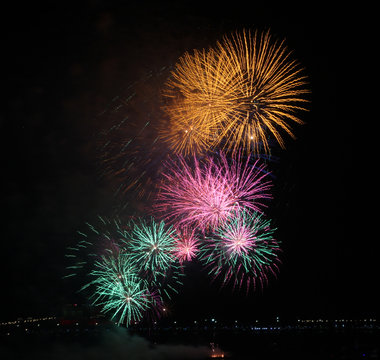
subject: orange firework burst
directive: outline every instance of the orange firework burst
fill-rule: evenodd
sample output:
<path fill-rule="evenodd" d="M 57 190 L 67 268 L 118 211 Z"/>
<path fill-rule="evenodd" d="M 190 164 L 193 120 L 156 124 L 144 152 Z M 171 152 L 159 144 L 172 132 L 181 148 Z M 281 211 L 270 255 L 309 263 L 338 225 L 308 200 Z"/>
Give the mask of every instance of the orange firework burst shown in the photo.
<path fill-rule="evenodd" d="M 194 54 L 185 53 L 179 60 L 171 74 L 171 78 L 167 83 L 163 94 L 167 101 L 167 105 L 163 107 L 169 117 L 169 123 L 165 126 L 161 132 L 162 137 L 168 141 L 172 150 L 178 153 L 188 154 L 201 152 L 210 148 L 215 140 L 216 134 L 219 133 L 218 125 L 222 120 L 218 118 L 224 115 L 222 108 L 228 109 L 228 103 L 216 104 L 222 101 L 223 94 L 218 89 L 221 87 L 216 83 L 221 80 L 216 78 L 215 88 L 213 85 L 213 79 L 215 71 L 215 60 L 216 58 L 213 49 L 200 51 L 194 50 Z"/>
<path fill-rule="evenodd" d="M 185 53 L 180 59 L 167 82 L 164 94 L 169 104 L 164 108 L 171 119 L 166 135 L 174 151 L 188 153 L 219 146 L 234 151 L 243 148 L 248 153 L 270 152 L 268 139 L 271 134 L 284 149 L 284 140 L 280 132 L 284 131 L 294 138 L 291 128 L 291 122 L 302 123 L 298 115 L 299 110 L 306 110 L 304 105 L 307 101 L 303 96 L 309 91 L 305 88 L 306 80 L 297 61 L 290 58 L 291 53 L 287 49 L 284 43 L 273 40 L 268 32 L 262 34 L 243 31 L 224 38 L 209 50 L 195 51 L 191 54 Z M 195 129 L 191 138 L 186 134 Z"/>

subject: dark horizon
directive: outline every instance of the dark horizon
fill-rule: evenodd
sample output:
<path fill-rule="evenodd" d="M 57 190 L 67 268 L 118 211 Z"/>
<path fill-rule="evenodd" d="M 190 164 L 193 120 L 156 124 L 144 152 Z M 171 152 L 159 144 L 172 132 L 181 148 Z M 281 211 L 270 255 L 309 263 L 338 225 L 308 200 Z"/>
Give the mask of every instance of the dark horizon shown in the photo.
<path fill-rule="evenodd" d="M 168 304 L 172 317 L 183 318 L 213 313 L 214 317 L 226 318 L 263 316 L 298 317 L 346 317 L 379 316 L 379 295 L 376 288 L 377 271 L 374 238 L 362 233 L 364 215 L 358 211 L 360 194 L 353 196 L 354 181 L 353 176 L 358 170 L 354 150 L 353 116 L 346 118 L 337 106 L 337 96 L 342 87 L 337 77 L 343 54 L 339 53 L 337 44 L 342 40 L 339 35 L 346 27 L 337 14 L 316 6 L 263 5 L 243 3 L 237 9 L 198 5 L 189 1 L 160 4 L 151 1 L 128 4 L 121 2 L 86 1 L 75 7 L 67 5 L 52 9 L 32 5 L 28 8 L 8 8 L 4 26 L 6 38 L 6 105 L 2 123 L 3 134 L 7 143 L 5 150 L 5 215 L 2 247 L 3 303 L 0 314 L 0 321 L 22 316 L 33 316 L 57 312 L 65 303 L 80 302 L 84 299 L 74 293 L 78 284 L 62 278 L 65 268 L 65 248 L 75 243 L 75 234 L 87 222 L 94 222 L 98 214 L 108 216 L 112 211 L 115 201 L 108 183 L 99 178 L 95 148 L 97 135 L 109 125 L 101 115 L 117 96 L 126 96 L 128 85 L 142 78 L 151 71 L 157 72 L 164 66 L 171 66 L 184 51 L 210 46 L 223 35 L 239 29 L 269 29 L 280 39 L 286 39 L 287 45 L 304 68 L 310 82 L 310 111 L 303 115 L 304 126 L 293 126 L 297 139 L 286 138 L 286 149 L 276 151 L 280 161 L 273 165 L 275 192 L 268 211 L 278 229 L 276 235 L 282 246 L 280 273 L 264 289 L 248 295 L 214 284 L 196 262 L 186 268 L 185 284 Z"/>

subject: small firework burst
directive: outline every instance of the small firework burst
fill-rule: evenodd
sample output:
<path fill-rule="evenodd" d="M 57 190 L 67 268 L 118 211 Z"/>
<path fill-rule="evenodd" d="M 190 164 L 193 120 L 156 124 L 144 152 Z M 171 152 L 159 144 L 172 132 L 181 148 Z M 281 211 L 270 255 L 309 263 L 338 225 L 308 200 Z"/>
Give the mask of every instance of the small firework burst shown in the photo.
<path fill-rule="evenodd" d="M 187 261 L 191 261 L 197 254 L 199 250 L 198 248 L 199 242 L 195 234 L 195 229 L 191 229 L 188 227 L 183 227 L 177 230 L 178 238 L 175 242 L 175 248 L 173 252 L 174 254 L 181 264 Z"/>

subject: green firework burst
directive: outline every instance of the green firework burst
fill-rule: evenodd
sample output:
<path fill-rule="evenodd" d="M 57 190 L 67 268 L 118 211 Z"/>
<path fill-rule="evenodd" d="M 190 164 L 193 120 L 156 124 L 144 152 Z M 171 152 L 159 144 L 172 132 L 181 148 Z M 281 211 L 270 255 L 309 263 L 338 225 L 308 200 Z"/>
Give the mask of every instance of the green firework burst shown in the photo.
<path fill-rule="evenodd" d="M 201 260 L 209 269 L 209 274 L 215 278 L 220 277 L 225 285 L 231 281 L 240 288 L 245 281 L 248 290 L 251 284 L 255 287 L 257 283 L 263 286 L 268 280 L 268 274 L 271 273 L 275 275 L 278 270 L 278 265 L 279 261 L 278 254 L 280 250 L 278 242 L 273 237 L 275 229 L 271 228 L 270 220 L 264 218 L 262 214 L 242 209 L 216 229 L 214 233 L 201 248 Z"/>
<path fill-rule="evenodd" d="M 83 290 L 89 287 L 94 288 L 91 297 L 93 305 L 101 306 L 101 311 L 106 313 L 111 312 L 112 314 L 111 320 L 117 320 L 118 324 L 124 323 L 128 326 L 133 321 L 140 321 L 146 311 L 156 305 L 160 300 L 149 289 L 147 281 L 139 277 L 135 271 L 135 266 L 131 262 L 129 256 L 121 254 L 117 257 L 103 256 L 100 260 L 95 262 L 94 268 L 89 275 L 95 279 L 81 288 Z"/>
<path fill-rule="evenodd" d="M 136 265 L 140 274 L 157 287 L 159 293 L 163 293 L 170 298 L 170 291 L 178 292 L 173 285 L 177 284 L 182 285 L 180 278 L 183 274 L 182 269 L 174 253 L 178 239 L 175 231 L 172 226 L 166 229 L 164 221 L 157 223 L 152 217 L 149 221 L 142 219 L 135 223 L 132 230 L 129 235 L 128 246 L 129 252 L 133 261 Z"/>

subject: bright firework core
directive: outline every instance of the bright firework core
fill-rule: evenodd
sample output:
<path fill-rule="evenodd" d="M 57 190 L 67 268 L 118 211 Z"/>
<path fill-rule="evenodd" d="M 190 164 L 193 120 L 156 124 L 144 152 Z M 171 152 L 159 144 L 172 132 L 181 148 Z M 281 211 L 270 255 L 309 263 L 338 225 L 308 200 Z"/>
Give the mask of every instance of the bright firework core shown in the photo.
<path fill-rule="evenodd" d="M 150 222 L 142 220 L 134 224 L 133 228 L 129 236 L 130 236 L 129 246 L 131 251 L 131 255 L 134 260 L 142 270 L 151 272 L 158 271 L 166 271 L 171 265 L 175 258 L 172 254 L 174 246 L 174 230 L 170 228 L 166 230 L 164 222 L 156 223 L 152 218 Z"/>
<path fill-rule="evenodd" d="M 239 228 L 228 228 L 224 235 L 226 251 L 230 254 L 235 253 L 238 255 L 242 255 L 243 251 L 247 255 L 248 251 L 254 247 L 254 243 L 255 237 L 252 233 L 253 232 L 244 225 Z"/>

